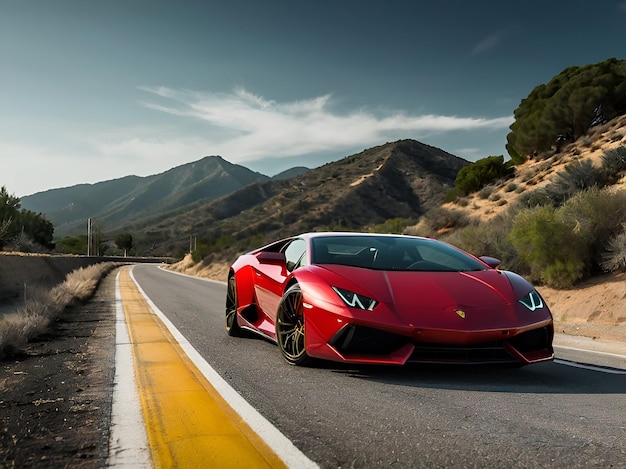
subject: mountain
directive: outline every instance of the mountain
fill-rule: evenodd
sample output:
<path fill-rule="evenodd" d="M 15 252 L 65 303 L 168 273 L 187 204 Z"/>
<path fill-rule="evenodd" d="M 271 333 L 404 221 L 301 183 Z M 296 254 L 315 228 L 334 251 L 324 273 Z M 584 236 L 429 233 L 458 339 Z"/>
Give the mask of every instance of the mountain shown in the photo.
<path fill-rule="evenodd" d="M 299 167 L 294 167 L 277 174 L 270 179 L 275 180 L 279 180 L 290 179 L 306 172 L 310 169 L 306 167 L 297 166 Z"/>
<path fill-rule="evenodd" d="M 180 213 L 207 202 L 223 196 L 252 183 L 268 181 L 269 177 L 229 162 L 218 156 L 209 156 L 197 161 L 176 167 L 160 174 L 144 177 L 132 176 L 91 184 L 84 184 L 42 192 L 21 198 L 22 207 L 37 213 L 42 213 L 55 225 L 55 237 L 61 237 L 85 232 L 87 218 L 97 219 L 107 232 L 122 228 L 131 222 L 153 218 L 158 219 L 169 214 Z"/>
<path fill-rule="evenodd" d="M 183 251 L 188 245 L 190 236 L 213 240 L 225 236 L 233 240 L 232 249 L 241 249 L 302 232 L 313 230 L 342 229 L 362 230 L 392 218 L 417 219 L 429 209 L 441 205 L 448 190 L 452 188 L 458 171 L 469 162 L 441 150 L 413 140 L 401 140 L 376 147 L 308 171 L 293 178 L 254 183 L 223 197 L 186 212 L 163 219 L 153 224 L 134 223 L 131 231 L 142 232 L 145 242 L 155 247 L 154 254 L 174 254 L 173 249 Z"/>

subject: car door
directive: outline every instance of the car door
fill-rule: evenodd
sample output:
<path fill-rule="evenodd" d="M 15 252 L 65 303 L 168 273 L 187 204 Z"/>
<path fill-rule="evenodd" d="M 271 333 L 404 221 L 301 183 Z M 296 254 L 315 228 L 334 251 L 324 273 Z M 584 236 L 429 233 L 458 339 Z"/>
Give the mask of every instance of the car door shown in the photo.
<path fill-rule="evenodd" d="M 255 284 L 257 300 L 260 307 L 273 324 L 275 320 L 277 311 L 284 289 L 285 282 L 293 270 L 300 266 L 304 261 L 305 257 L 306 245 L 305 240 L 301 238 L 295 238 L 283 247 L 281 251 L 285 256 L 285 264 L 266 265 L 262 270 L 257 270 L 257 276 Z"/>

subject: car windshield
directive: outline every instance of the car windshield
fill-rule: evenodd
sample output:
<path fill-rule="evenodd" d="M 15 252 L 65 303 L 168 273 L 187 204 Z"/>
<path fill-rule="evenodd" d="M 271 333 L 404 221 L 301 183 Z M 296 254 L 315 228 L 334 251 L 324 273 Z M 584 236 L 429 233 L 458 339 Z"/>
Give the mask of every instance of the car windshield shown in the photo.
<path fill-rule="evenodd" d="M 334 264 L 381 270 L 408 271 L 449 272 L 486 270 L 485 266 L 473 257 L 447 244 L 436 240 L 421 238 L 366 235 L 356 236 L 337 236 L 317 237 L 312 239 L 312 251 L 311 256 L 313 264 Z"/>

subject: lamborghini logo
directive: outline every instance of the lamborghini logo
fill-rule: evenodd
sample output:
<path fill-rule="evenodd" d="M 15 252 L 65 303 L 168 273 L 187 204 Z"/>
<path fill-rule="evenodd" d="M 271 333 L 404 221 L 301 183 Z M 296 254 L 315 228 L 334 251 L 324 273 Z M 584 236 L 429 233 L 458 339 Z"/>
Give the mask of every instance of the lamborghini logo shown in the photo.
<path fill-rule="evenodd" d="M 466 313 L 462 310 L 459 309 L 455 310 L 455 312 L 460 318 L 465 319 L 466 315 Z"/>

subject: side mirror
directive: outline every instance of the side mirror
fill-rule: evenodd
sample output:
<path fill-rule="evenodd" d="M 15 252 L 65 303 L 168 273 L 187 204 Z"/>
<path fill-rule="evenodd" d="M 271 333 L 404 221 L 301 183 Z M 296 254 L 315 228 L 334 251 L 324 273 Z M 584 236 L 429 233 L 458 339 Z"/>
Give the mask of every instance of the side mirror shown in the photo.
<path fill-rule="evenodd" d="M 286 258 L 284 253 L 278 252 L 263 251 L 256 256 L 259 263 L 264 264 L 269 264 L 282 265 L 286 264 Z"/>
<path fill-rule="evenodd" d="M 496 269 L 501 263 L 502 262 L 498 259 L 488 256 L 482 256 L 478 258 L 492 268 Z"/>

